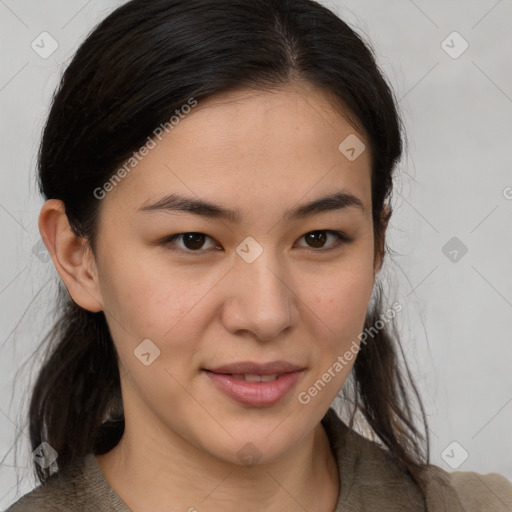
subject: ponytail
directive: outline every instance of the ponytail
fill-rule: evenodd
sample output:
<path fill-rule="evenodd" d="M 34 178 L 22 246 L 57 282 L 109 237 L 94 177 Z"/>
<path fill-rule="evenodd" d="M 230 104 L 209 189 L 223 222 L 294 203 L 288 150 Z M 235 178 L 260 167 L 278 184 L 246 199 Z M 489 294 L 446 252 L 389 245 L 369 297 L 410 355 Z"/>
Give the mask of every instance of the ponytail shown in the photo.
<path fill-rule="evenodd" d="M 377 331 L 362 343 L 353 367 L 353 381 L 352 396 L 347 398 L 346 402 L 355 404 L 350 419 L 349 425 L 352 429 L 356 412 L 360 410 L 379 442 L 387 448 L 400 467 L 409 473 L 422 490 L 421 470 L 424 464 L 429 464 L 430 440 L 426 415 L 422 401 L 407 364 L 394 322 L 390 320 L 386 322 L 392 327 L 394 332 L 392 337 L 386 326 L 379 329 L 374 328 L 385 317 L 382 313 L 382 286 L 378 282 L 375 287 L 377 293 L 374 307 L 369 309 L 365 321 L 363 333 Z M 426 438 L 416 429 L 414 412 L 411 408 L 411 390 L 419 405 Z M 406 380 L 399 366 L 400 361 L 396 350 L 397 345 L 400 349 L 407 376 Z M 348 393 L 343 389 L 344 397 Z"/>
<path fill-rule="evenodd" d="M 117 356 L 103 312 L 91 313 L 75 304 L 61 284 L 59 288 L 58 304 L 62 314 L 48 335 L 47 357 L 41 368 L 34 386 L 29 408 L 29 422 L 30 436 L 33 450 L 45 441 L 57 454 L 58 472 L 65 472 L 75 460 L 90 452 L 105 453 L 115 446 L 120 439 L 124 430 L 124 423 Z M 42 483 L 51 475 L 52 464 L 45 468 L 37 462 L 34 466 L 38 480 Z"/>

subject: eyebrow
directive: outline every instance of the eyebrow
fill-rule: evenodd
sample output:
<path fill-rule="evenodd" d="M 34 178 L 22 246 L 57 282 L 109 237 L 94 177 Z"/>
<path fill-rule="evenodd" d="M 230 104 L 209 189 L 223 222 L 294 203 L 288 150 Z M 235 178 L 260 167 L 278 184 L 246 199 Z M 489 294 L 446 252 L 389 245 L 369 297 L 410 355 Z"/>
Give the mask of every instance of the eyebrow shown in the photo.
<path fill-rule="evenodd" d="M 153 212 L 157 211 L 172 212 L 184 212 L 191 213 L 198 216 L 225 220 L 237 224 L 241 223 L 243 216 L 240 210 L 234 210 L 223 207 L 215 203 L 204 200 L 182 196 L 178 194 L 171 194 L 165 196 L 153 203 L 141 206 L 138 211 L 145 212 Z M 284 214 L 284 220 L 295 220 L 307 218 L 322 213 L 350 208 L 355 208 L 363 212 L 365 211 L 364 204 L 359 198 L 352 194 L 345 191 L 338 191 L 286 211 Z"/>

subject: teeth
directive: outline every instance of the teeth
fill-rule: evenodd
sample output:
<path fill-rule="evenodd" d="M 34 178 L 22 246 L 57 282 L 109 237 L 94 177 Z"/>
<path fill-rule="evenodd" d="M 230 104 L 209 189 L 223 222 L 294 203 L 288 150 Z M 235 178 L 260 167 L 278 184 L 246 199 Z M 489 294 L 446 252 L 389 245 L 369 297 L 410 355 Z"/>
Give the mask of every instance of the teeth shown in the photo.
<path fill-rule="evenodd" d="M 279 375 L 280 374 L 267 375 L 245 374 L 233 374 L 233 377 L 240 380 L 244 380 L 248 382 L 268 382 L 276 379 Z"/>
<path fill-rule="evenodd" d="M 263 382 L 268 382 L 274 380 L 278 377 L 278 374 L 274 374 L 272 375 L 264 375 L 260 377 L 262 383 Z M 246 379 L 247 381 L 247 378 Z"/>

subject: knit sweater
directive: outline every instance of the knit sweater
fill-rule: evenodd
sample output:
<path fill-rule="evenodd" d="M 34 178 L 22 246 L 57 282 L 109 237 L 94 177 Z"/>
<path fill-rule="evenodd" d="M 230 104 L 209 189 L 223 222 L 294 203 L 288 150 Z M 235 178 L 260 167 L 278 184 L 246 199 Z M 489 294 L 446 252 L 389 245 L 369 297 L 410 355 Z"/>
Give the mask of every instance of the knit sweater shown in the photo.
<path fill-rule="evenodd" d="M 338 465 L 340 480 L 340 490 L 335 512 L 406 512 L 512 512 L 512 483 L 505 477 L 495 473 L 482 474 L 468 471 L 448 472 L 435 465 L 426 465 L 421 477 L 426 485 L 426 505 L 413 479 L 400 469 L 384 448 L 352 430 L 340 419 L 333 409 L 329 409 L 322 421 Z M 107 481 L 93 453 L 89 453 L 64 475 L 54 474 L 43 484 L 23 496 L 5 512 L 132 512 Z"/>

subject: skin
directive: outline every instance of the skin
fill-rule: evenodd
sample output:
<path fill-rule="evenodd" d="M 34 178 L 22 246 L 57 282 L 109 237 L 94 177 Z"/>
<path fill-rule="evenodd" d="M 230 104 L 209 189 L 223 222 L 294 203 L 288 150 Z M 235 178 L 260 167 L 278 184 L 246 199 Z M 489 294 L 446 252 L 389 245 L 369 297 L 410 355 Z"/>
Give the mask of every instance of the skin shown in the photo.
<path fill-rule="evenodd" d="M 96 458 L 107 480 L 133 511 L 209 510 L 288 511 L 333 511 L 338 498 L 339 478 L 336 462 L 320 421 L 348 377 L 354 358 L 306 406 L 297 400 L 298 393 L 309 389 L 361 333 L 383 250 L 375 252 L 371 211 L 371 163 L 368 144 L 319 88 L 297 83 L 272 92 L 242 90 L 200 102 L 101 202 L 96 255 L 71 232 L 61 201 L 47 200 L 40 213 L 39 227 L 57 269 L 74 301 L 89 311 L 104 311 L 119 356 L 126 425 L 125 434 L 115 449 Z M 248 360 L 258 362 L 286 360 L 306 368 L 293 390 L 272 407 L 251 407 L 240 404 L 216 389 L 200 368 Z M 239 225 L 186 213 L 142 212 L 137 209 L 172 192 L 214 201 L 228 208 L 240 208 L 244 219 Z M 365 209 L 346 208 L 295 221 L 283 220 L 285 210 L 335 191 L 346 190 L 360 199 Z M 356 134 L 368 148 L 354 161 L 349 161 L 337 148 L 349 134 Z M 134 349 L 147 337 L 159 347 L 161 354 L 147 367 L 134 355 Z M 250 265 L 235 250 L 250 235 L 264 250 Z M 304 235 L 317 230 L 340 230 L 354 240 L 336 247 L 337 239 L 331 235 L 316 244 Z M 166 245 L 160 240 L 169 235 L 193 232 L 208 235 L 202 243 L 185 245 L 183 238 Z M 254 466 L 246 467 L 236 453 L 250 441 L 262 456 Z"/>

